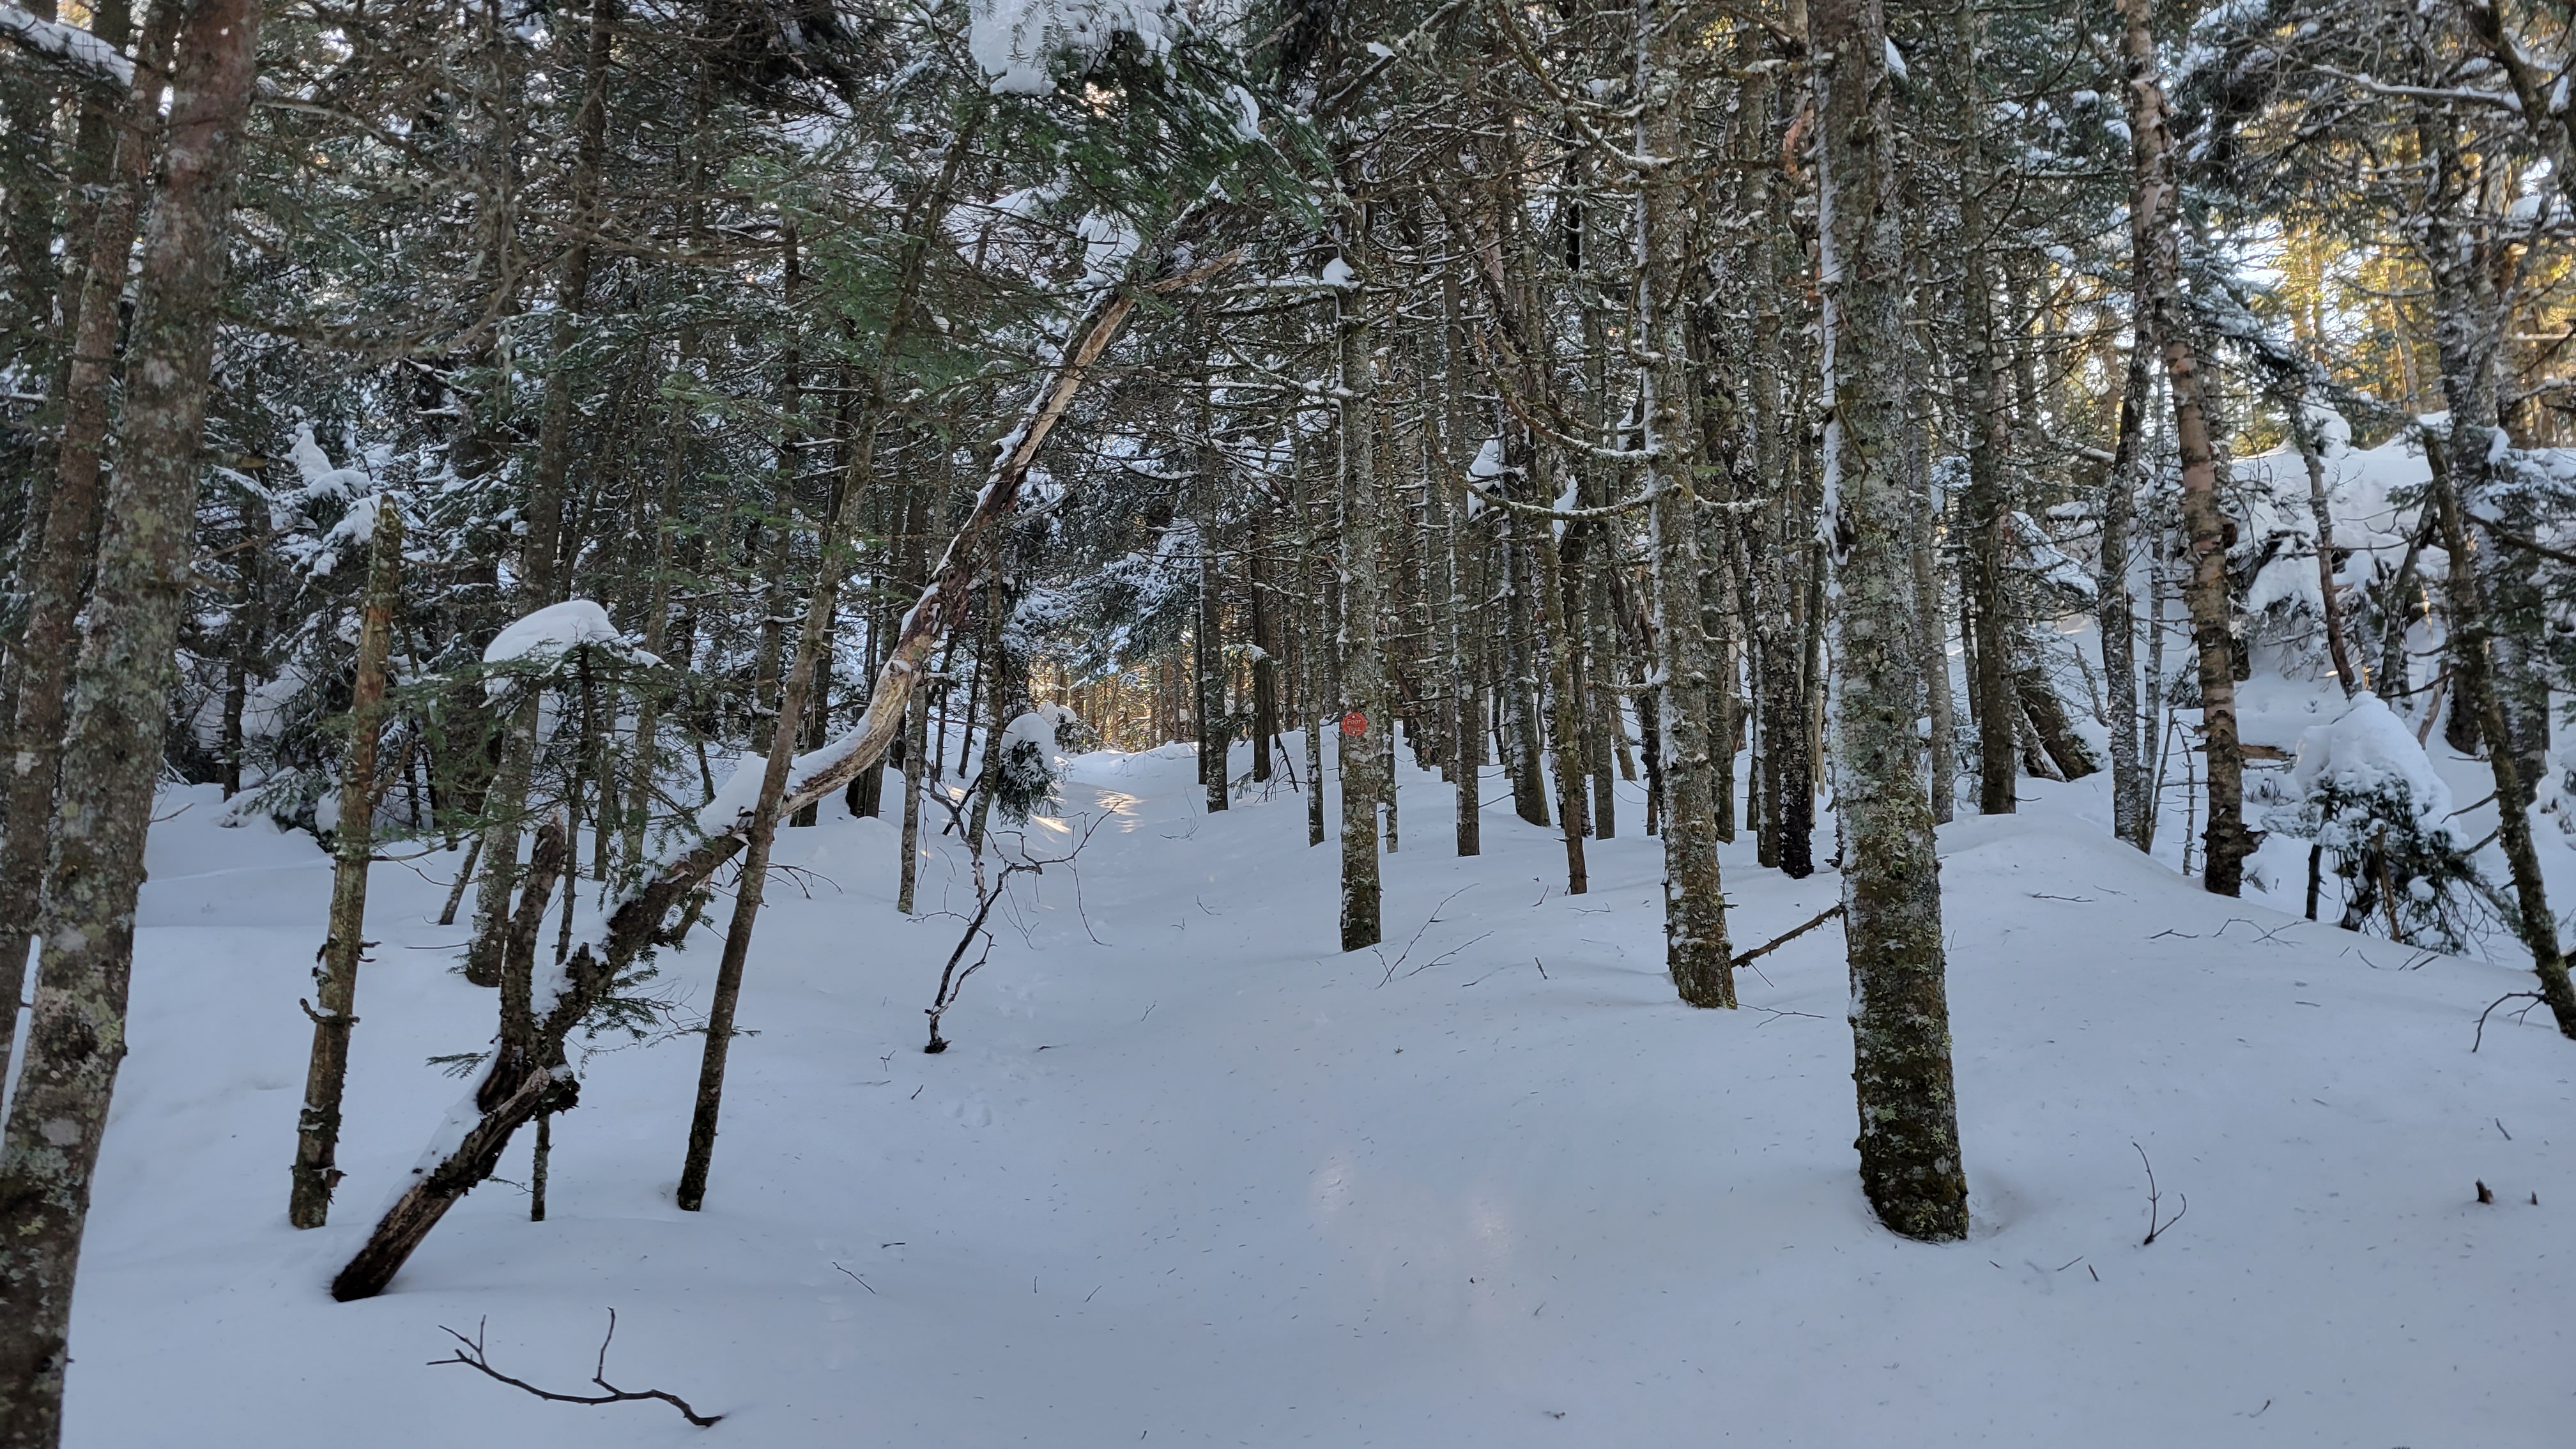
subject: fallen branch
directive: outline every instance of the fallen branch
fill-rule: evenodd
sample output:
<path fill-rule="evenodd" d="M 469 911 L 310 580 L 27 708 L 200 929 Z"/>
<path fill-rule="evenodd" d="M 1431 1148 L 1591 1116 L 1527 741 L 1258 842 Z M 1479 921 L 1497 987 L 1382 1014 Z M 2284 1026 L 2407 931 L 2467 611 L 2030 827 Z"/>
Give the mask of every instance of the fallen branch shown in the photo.
<path fill-rule="evenodd" d="M 1758 958 L 1772 952 L 1808 932 L 1843 914 L 1844 906 L 1838 903 L 1784 934 L 1765 944 L 1734 956 L 1733 967 L 1742 968 Z"/>
<path fill-rule="evenodd" d="M 942 1054 L 950 1044 L 939 1032 L 944 1013 L 954 1005 L 965 980 L 988 963 L 994 940 L 986 925 L 993 907 L 1005 894 L 1009 880 L 1016 874 L 1043 874 L 1046 866 L 1072 863 L 1087 845 L 1104 816 L 1089 821 L 1072 847 L 1060 856 L 1040 858 L 1022 853 L 1018 858 L 1007 858 L 1001 872 L 988 887 L 983 879 L 981 852 L 975 858 L 979 903 L 943 969 L 931 1008 L 927 1008 L 929 1035 L 924 1054 Z M 959 970 L 961 962 L 980 937 L 983 947 L 976 959 Z"/>
<path fill-rule="evenodd" d="M 560 1056 L 560 1045 L 646 947 L 663 940 L 664 923 L 675 907 L 703 890 L 717 869 L 748 845 L 757 801 L 749 800 L 733 820 L 665 862 L 609 914 L 599 937 L 576 946 L 534 1006 L 541 1040 L 554 1043 L 557 1050 L 513 1058 L 497 1055 L 470 1104 L 480 1115 L 450 1140 L 435 1145 L 413 1169 L 414 1181 L 334 1279 L 332 1293 L 339 1302 L 371 1297 L 382 1291 L 453 1203 L 490 1175 L 517 1128 L 540 1109 L 564 1111 L 570 1104 L 572 1082 L 557 1083 L 544 1058 Z M 949 543 L 924 592 L 903 619 L 860 722 L 840 739 L 793 761 L 791 783 L 775 814 L 789 817 L 837 792 L 878 761 L 902 728 L 912 693 L 928 667 L 929 655 L 967 608 L 989 536 L 1014 516 L 1023 483 L 1045 439 L 1130 316 L 1139 292 L 1167 293 L 1203 280 L 1240 260 L 1240 250 L 1156 276 L 1139 288 L 1104 287 L 1068 334 L 1070 341 L 1004 445 L 976 504 Z"/>
<path fill-rule="evenodd" d="M 599 1395 L 566 1394 L 543 1389 L 500 1371 L 489 1363 L 484 1344 L 485 1320 L 478 1320 L 477 1334 L 470 1339 L 456 1330 L 441 1325 L 462 1347 L 447 1358 L 429 1361 L 429 1367 L 456 1364 L 472 1367 L 492 1378 L 547 1401 L 592 1405 L 657 1400 L 673 1405 L 690 1423 L 703 1429 L 721 1421 L 723 1415 L 700 1415 L 687 1401 L 674 1394 L 658 1389 L 631 1391 L 618 1389 L 605 1379 L 605 1358 L 616 1328 L 616 1313 L 610 1308 L 607 1334 L 603 1337 L 592 1382 L 607 1392 Z"/>
<path fill-rule="evenodd" d="M 2150 1227 L 2142 1242 L 2142 1246 L 2152 1245 L 2162 1234 L 2181 1220 L 2188 1210 L 2187 1195 L 2181 1197 L 2182 1207 L 2169 1219 L 2160 1219 L 2160 1195 L 2151 1163 L 2141 1146 L 2133 1140 L 2133 1149 L 2138 1151 L 2147 1174 L 2149 1186 L 2148 1194 Z"/>
<path fill-rule="evenodd" d="M 2542 993 L 2536 990 L 2509 993 L 2492 1002 L 2479 1016 L 2472 1048 L 2473 1055 L 2482 1045 L 2483 1031 L 2490 1014 L 2507 1002 L 2518 999 L 2526 999 L 2536 1004 L 2543 999 Z M 2528 1006 L 2522 1009 L 2522 1014 L 2526 1014 L 2534 1008 Z"/>

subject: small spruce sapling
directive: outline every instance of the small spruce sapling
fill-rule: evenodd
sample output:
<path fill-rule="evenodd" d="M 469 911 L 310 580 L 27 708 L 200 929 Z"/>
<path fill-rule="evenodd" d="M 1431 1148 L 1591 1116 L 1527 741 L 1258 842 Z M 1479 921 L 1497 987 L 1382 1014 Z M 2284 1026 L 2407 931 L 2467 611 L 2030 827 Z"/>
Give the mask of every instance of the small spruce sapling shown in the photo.
<path fill-rule="evenodd" d="M 1079 746 L 1086 726 L 1069 710 L 1060 705 L 1043 704 L 1013 719 L 1003 733 L 999 766 L 993 783 L 993 802 L 1008 822 L 1024 825 L 1033 813 L 1055 801 L 1062 778 L 1064 753 Z"/>
<path fill-rule="evenodd" d="M 2332 860 L 2332 872 L 2344 882 L 2344 929 L 2365 931 L 2376 921 L 2394 939 L 2455 950 L 2463 946 L 2466 902 L 2487 896 L 2470 854 L 2443 821 L 2452 806 L 2449 792 L 2411 732 L 2384 702 L 2366 691 L 2333 723 L 2304 732 L 2291 780 L 2292 799 L 2268 812 L 2263 823 L 2272 831 L 2318 844 Z"/>

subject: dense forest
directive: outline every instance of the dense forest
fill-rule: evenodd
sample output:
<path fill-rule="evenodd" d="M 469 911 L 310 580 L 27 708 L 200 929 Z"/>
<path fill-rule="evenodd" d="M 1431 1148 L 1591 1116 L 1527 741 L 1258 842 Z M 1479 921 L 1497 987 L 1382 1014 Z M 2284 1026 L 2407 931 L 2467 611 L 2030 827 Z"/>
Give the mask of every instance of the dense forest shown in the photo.
<path fill-rule="evenodd" d="M 1081 758 L 1186 756 L 1195 815 L 1241 812 L 1331 881 L 1295 928 L 1399 982 L 1444 909 L 1395 902 L 1398 862 L 1544 840 L 1541 903 L 1586 896 L 1638 847 L 1660 862 L 1660 901 L 1597 893 L 1660 935 L 1661 1004 L 1699 1027 L 1739 1006 L 1739 975 L 1844 941 L 1858 1188 L 1885 1230 L 1933 1245 L 1970 1237 L 1979 1134 L 1955 1087 L 1943 827 L 2077 798 L 2086 829 L 2214 896 L 2260 901 L 2365 948 L 2512 968 L 2497 1014 L 2576 1036 L 2556 895 L 2576 888 L 2576 758 L 2552 732 L 2576 676 L 2576 15 L 2558 0 L 1624 0 L 579 0 L 23 0 L 0 11 L 0 542 L 8 577 L 0 670 L 0 959 L 14 960 L 0 1172 L 0 1446 L 62 1443 L 76 1277 L 138 981 L 137 923 L 155 825 L 286 840 L 329 870 L 302 929 L 321 950 L 268 972 L 299 1005 L 294 1138 L 256 1144 L 294 1227 L 331 1230 L 330 1298 L 382 1294 L 467 1195 L 500 1177 L 545 1215 L 549 1148 L 603 1033 L 695 1059 L 676 1208 L 725 1190 L 725 1092 L 764 911 L 810 880 L 797 841 L 867 820 L 898 919 L 944 912 L 928 1051 L 1034 889 L 1100 858 L 1066 802 Z M 407 1177 L 339 1192 L 357 1143 L 405 1153 L 419 1126 L 343 1110 L 374 973 L 452 968 L 491 1032 L 440 1062 L 470 1088 Z M 397 878 L 443 954 L 376 953 Z M 1189 886 L 1209 916 L 1275 889 L 1253 873 Z M 1821 875 L 1805 925 L 1741 908 Z M 1478 878 L 1531 894 L 1520 854 Z"/>

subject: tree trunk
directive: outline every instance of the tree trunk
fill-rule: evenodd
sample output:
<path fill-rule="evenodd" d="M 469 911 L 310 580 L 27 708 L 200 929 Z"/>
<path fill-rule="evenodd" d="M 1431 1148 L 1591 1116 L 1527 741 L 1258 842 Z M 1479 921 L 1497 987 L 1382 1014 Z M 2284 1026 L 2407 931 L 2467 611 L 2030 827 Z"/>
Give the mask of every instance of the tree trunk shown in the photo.
<path fill-rule="evenodd" d="M 1700 436 L 1690 417 L 1685 296 L 1688 288 L 1687 197 L 1679 165 L 1686 146 L 1684 94 L 1676 50 L 1683 43 L 1668 5 L 1639 0 L 1633 18 L 1635 80 L 1641 104 L 1634 140 L 1639 154 L 1670 161 L 1640 174 L 1633 327 L 1644 352 L 1639 376 L 1654 590 L 1653 610 L 1663 734 L 1664 892 L 1668 971 L 1682 1001 L 1695 1007 L 1734 1008 L 1736 999 L 1715 832 L 1707 674 L 1701 624 L 1698 499 L 1693 474 Z"/>
<path fill-rule="evenodd" d="M 1387 757 L 1376 735 L 1393 727 L 1386 704 L 1378 619 L 1382 596 L 1379 553 L 1379 483 L 1376 466 L 1375 366 L 1371 351 L 1372 332 L 1359 279 L 1336 293 L 1341 399 L 1338 422 L 1342 467 L 1342 528 L 1338 570 L 1342 613 L 1339 650 L 1343 723 L 1338 733 L 1336 756 L 1341 785 L 1341 870 L 1340 945 L 1345 953 L 1376 945 L 1382 938 L 1377 812 L 1387 790 L 1381 767 Z"/>
<path fill-rule="evenodd" d="M 383 727 L 392 618 L 399 599 L 403 528 L 399 508 L 391 498 L 378 494 L 370 566 L 362 612 L 354 676 L 348 753 L 342 783 L 339 816 L 333 831 L 334 877 L 328 931 L 315 973 L 317 1006 L 312 1009 L 314 1031 L 292 1180 L 288 1219 L 296 1228 L 322 1227 L 341 1171 L 335 1166 L 342 1097 L 354 1011 L 356 979 L 366 943 L 363 939 L 369 868 L 373 857 L 373 817 L 378 799 L 378 749 Z"/>
<path fill-rule="evenodd" d="M 1904 410 L 1902 278 L 1905 262 L 1897 214 L 1884 19 L 1877 0 L 1813 0 L 1809 13 L 1819 124 L 1825 377 L 1828 411 L 1825 466 L 1838 507 L 1831 524 L 1841 592 L 1837 634 L 1837 794 L 1845 841 L 1843 898 L 1850 973 L 1862 1184 L 1880 1221 L 1897 1233 L 1925 1242 L 1965 1238 L 1968 1214 L 1953 1089 L 1936 844 L 1914 725 L 1921 690 L 1908 530 L 1915 515 L 1899 453 Z"/>
<path fill-rule="evenodd" d="M 1935 825 L 1951 823 L 1956 809 L 1956 715 L 1950 678 L 1947 627 L 1935 540 L 1938 535 L 1938 511 L 1934 508 L 1925 453 L 1930 425 L 1919 406 L 1908 414 L 1906 452 L 1906 490 L 1911 500 L 1914 545 L 1909 560 L 1914 583 L 1917 645 L 1927 692 L 1929 799 Z M 1920 383 L 1920 350 L 1909 347 L 1909 389 Z"/>
<path fill-rule="evenodd" d="M 2114 837 L 2145 851 L 2150 840 L 2147 818 L 2152 812 L 2147 766 L 2141 746 L 2135 653 L 2136 620 L 2128 580 L 2132 562 L 2135 496 L 2142 480 L 2153 354 L 2153 341 L 2142 326 L 2134 338 L 2124 383 L 2113 461 L 2105 476 L 2097 618 L 2103 653 L 2112 762 L 2113 825 Z"/>
<path fill-rule="evenodd" d="M 1280 647 L 1275 626 L 1276 614 L 1269 597 L 1271 587 L 1265 555 L 1264 515 L 1256 509 L 1252 516 L 1250 539 L 1246 554 L 1249 624 L 1255 653 L 1252 668 L 1253 747 L 1252 780 L 1266 784 L 1274 775 L 1274 741 L 1281 723 L 1278 684 Z"/>
<path fill-rule="evenodd" d="M 2304 398 L 2291 435 L 2304 463 L 2312 521 L 2317 531 L 2316 560 L 2320 593 L 2320 613 L 2327 637 L 2329 657 L 2339 684 L 2347 699 L 2366 686 L 2350 649 L 2335 580 L 2332 509 L 2323 471 L 2322 445 L 2306 415 Z"/>
<path fill-rule="evenodd" d="M 85 570 L 97 555 L 99 496 L 120 317 L 117 300 L 124 285 L 160 133 L 159 96 L 182 6 L 170 3 L 154 6 L 147 20 L 113 164 L 114 185 L 97 204 L 75 324 L 53 488 L 36 545 L 23 560 L 17 579 L 29 598 L 26 620 L 9 653 L 16 712 L 4 834 L 0 834 L 0 979 L 7 987 L 0 1009 L 0 1081 L 6 1081 L 23 977 L 39 907 L 81 610 Z"/>
<path fill-rule="evenodd" d="M 19 1084 L 0 1143 L 0 1323 L 0 1446 L 47 1449 L 58 1443 L 73 1282 L 95 1165 L 124 1044 L 134 921 L 188 583 L 208 372 L 225 272 L 236 156 L 255 82 L 259 0 L 197 0 L 179 37 L 159 189 L 144 240 L 135 320 L 129 337 L 118 467 L 108 485 L 96 578 L 76 673 L 40 928 L 45 944 Z"/>
<path fill-rule="evenodd" d="M 1586 766 L 1581 691 L 1578 680 L 1574 626 L 1581 613 L 1579 581 L 1582 570 L 1582 535 L 1570 527 L 1564 545 L 1542 534 L 1539 540 L 1544 629 L 1550 653 L 1550 733 L 1559 822 L 1566 852 L 1569 896 L 1588 893 L 1588 872 L 1583 848 L 1588 815 L 1585 805 Z"/>
<path fill-rule="evenodd" d="M 2576 995 L 2548 902 L 2517 760 L 2510 746 L 2509 724 L 2494 684 L 2494 668 L 2487 651 L 2492 634 L 2485 615 L 2485 600 L 2472 545 L 2461 520 L 2464 478 L 2477 479 L 2487 470 L 2485 431 L 2454 411 L 2448 438 L 2441 445 L 2426 440 L 2427 458 L 2435 463 L 2436 499 L 2450 565 L 2449 593 L 2453 613 L 2448 648 L 2457 697 L 2468 704 L 2484 735 L 2499 817 L 2498 833 L 2516 893 L 2515 927 L 2532 956 L 2542 998 L 2563 1035 L 2576 1040 Z"/>
<path fill-rule="evenodd" d="M 2016 721 L 2019 713 L 2009 678 L 2013 616 L 2008 596 L 2011 510 L 2004 470 L 2012 439 L 2012 418 L 2005 393 L 2006 356 L 1996 337 L 1988 233 L 1981 196 L 1990 179 L 1983 143 L 1984 108 L 1976 58 L 1982 25 L 1972 4 L 1958 40 L 1957 85 L 1964 166 L 1958 179 L 1965 323 L 1964 387 L 1969 413 L 1966 439 L 1968 483 L 1963 500 L 1962 592 L 1972 599 L 1975 636 L 1971 701 L 1978 723 L 1980 814 L 2008 814 L 2017 811 Z"/>
<path fill-rule="evenodd" d="M 929 707 L 929 690 L 916 689 L 906 726 L 901 766 L 902 798 L 898 894 L 894 905 L 898 912 L 908 915 L 914 912 L 920 852 L 922 790 L 925 782 Z"/>
<path fill-rule="evenodd" d="M 2239 895 L 2243 860 L 2256 845 L 2242 818 L 2242 762 L 2235 708 L 2234 650 L 2225 548 L 2226 521 L 2218 498 L 2215 457 L 2203 403 L 2197 357 L 2181 304 L 2179 243 L 2165 94 L 2151 26 L 2150 0 L 2121 0 L 2134 175 L 2131 209 L 2133 251 L 2145 316 L 2162 351 L 2174 411 L 2181 468 L 2181 509 L 2192 565 L 2184 590 L 2198 657 L 2205 739 L 2209 768 L 2204 884 L 2212 894 Z"/>
<path fill-rule="evenodd" d="M 1455 853 L 1462 858 L 1481 852 L 1481 773 L 1484 762 L 1483 646 L 1489 621 L 1476 519 L 1471 509 L 1465 469 L 1474 455 L 1474 426 L 1463 388 L 1468 352 L 1459 276 L 1455 267 L 1445 268 L 1441 274 L 1442 332 L 1443 435 L 1450 447 L 1438 486 L 1446 497 L 1449 598 L 1446 655 L 1451 677 L 1453 759 L 1452 770 Z"/>
<path fill-rule="evenodd" d="M 1200 776 L 1206 810 L 1213 814 L 1229 807 L 1229 734 L 1225 717 L 1226 677 L 1222 628 L 1224 580 L 1215 537 L 1217 519 L 1216 476 L 1224 464 L 1211 436 L 1212 410 L 1203 393 L 1199 422 L 1201 430 L 1198 537 L 1200 553 L 1197 606 L 1194 690 Z"/>

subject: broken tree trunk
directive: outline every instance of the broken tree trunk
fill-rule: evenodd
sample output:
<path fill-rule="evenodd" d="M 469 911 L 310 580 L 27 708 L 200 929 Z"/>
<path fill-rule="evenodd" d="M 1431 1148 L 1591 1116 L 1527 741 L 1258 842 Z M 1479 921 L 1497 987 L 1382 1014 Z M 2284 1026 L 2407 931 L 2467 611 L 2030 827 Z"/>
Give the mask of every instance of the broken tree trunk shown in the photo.
<path fill-rule="evenodd" d="M 933 649 L 964 613 L 978 576 L 974 564 L 992 531 L 1014 514 L 1026 475 L 1045 440 L 1135 308 L 1135 290 L 1104 288 L 1069 332 L 1069 344 L 1048 373 L 920 597 L 903 617 L 858 724 L 830 745 L 797 761 L 779 813 L 786 815 L 833 794 L 880 760 L 907 716 L 910 699 Z M 380 1293 L 453 1203 L 490 1175 L 510 1139 L 548 1097 L 552 1073 L 496 1060 L 475 1095 L 476 1112 L 437 1159 L 414 1169 L 415 1179 L 332 1283 L 333 1296 L 344 1303 Z M 659 939 L 672 908 L 692 895 L 748 842 L 755 812 L 747 808 L 736 820 L 662 863 L 610 913 L 597 939 L 575 946 L 549 999 L 540 1002 L 539 1032 L 557 1043 L 573 1030 L 642 949 Z M 1232 265 L 1240 254 L 1232 252 L 1147 283 L 1143 290 L 1170 293 Z"/>

